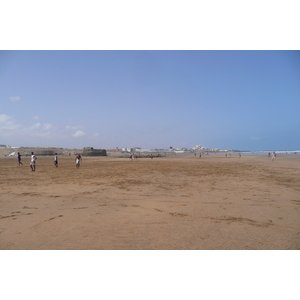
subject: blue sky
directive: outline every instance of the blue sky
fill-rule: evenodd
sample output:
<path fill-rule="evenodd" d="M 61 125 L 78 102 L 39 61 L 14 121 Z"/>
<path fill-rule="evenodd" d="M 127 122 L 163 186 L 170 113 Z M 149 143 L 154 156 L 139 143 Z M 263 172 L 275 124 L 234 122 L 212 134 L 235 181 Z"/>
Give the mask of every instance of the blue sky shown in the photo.
<path fill-rule="evenodd" d="M 135 147 L 150 148 L 193 147 L 197 144 L 212 148 L 251 150 L 285 149 L 300 150 L 299 136 L 300 132 L 300 51 L 172 51 L 0 51 L 0 144 L 15 146 L 49 146 L 75 148 L 90 146 L 96 148 Z"/>

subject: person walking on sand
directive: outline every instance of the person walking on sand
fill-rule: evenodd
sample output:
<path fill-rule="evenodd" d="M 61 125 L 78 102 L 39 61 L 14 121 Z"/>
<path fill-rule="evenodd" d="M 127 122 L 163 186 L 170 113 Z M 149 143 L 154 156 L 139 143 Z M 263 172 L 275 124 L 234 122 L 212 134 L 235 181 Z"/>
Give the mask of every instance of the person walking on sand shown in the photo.
<path fill-rule="evenodd" d="M 272 157 L 272 161 L 275 162 L 276 157 L 276 153 L 274 151 L 271 156 Z"/>
<path fill-rule="evenodd" d="M 75 159 L 77 169 L 78 168 L 80 167 L 80 164 L 82 160 L 82 158 L 80 154 L 78 154 Z"/>
<path fill-rule="evenodd" d="M 18 153 L 18 160 L 19 166 L 22 165 L 24 164 L 21 162 L 21 156 L 19 152 Z"/>
<path fill-rule="evenodd" d="M 53 163 L 57 169 L 58 166 L 58 156 L 56 152 L 55 154 Z"/>
<path fill-rule="evenodd" d="M 36 163 L 37 157 L 33 154 L 35 153 L 31 152 L 31 158 L 30 165 L 32 172 L 35 172 L 36 168 Z"/>

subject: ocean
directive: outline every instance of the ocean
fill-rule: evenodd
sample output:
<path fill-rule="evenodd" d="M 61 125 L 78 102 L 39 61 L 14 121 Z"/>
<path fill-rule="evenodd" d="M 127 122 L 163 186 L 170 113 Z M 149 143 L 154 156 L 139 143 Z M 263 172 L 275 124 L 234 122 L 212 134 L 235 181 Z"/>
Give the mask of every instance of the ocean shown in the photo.
<path fill-rule="evenodd" d="M 272 153 L 274 152 L 278 155 L 296 155 L 300 154 L 300 150 L 278 150 L 264 150 L 262 151 L 244 151 L 246 152 L 241 151 L 240 153 L 243 155 L 268 155 L 268 153 Z"/>

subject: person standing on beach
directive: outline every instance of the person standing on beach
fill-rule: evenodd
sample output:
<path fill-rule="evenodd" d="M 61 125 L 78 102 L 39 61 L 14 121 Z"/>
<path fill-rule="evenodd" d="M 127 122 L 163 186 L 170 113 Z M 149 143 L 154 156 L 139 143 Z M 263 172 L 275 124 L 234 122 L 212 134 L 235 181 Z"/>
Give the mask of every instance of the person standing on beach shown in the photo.
<path fill-rule="evenodd" d="M 78 154 L 75 159 L 77 169 L 78 168 L 80 167 L 80 164 L 82 160 L 82 158 L 80 154 Z"/>
<path fill-rule="evenodd" d="M 53 163 L 57 169 L 58 166 L 58 156 L 56 152 L 55 154 Z"/>
<path fill-rule="evenodd" d="M 19 166 L 22 165 L 24 164 L 21 162 L 21 156 L 19 152 L 18 153 L 18 160 Z"/>
<path fill-rule="evenodd" d="M 37 157 L 33 154 L 35 153 L 31 152 L 31 158 L 30 165 L 32 172 L 35 172 L 36 168 L 36 163 Z"/>

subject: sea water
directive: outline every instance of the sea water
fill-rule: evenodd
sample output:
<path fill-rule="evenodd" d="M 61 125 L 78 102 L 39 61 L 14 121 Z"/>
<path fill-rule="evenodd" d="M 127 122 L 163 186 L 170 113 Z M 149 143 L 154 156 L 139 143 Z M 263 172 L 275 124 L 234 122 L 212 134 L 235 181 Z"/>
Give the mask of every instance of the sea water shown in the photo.
<path fill-rule="evenodd" d="M 241 151 L 240 153 L 243 155 L 268 155 L 268 153 L 272 153 L 271 154 L 274 152 L 278 155 L 289 155 L 300 154 L 300 150 L 279 150 L 281 151 L 273 150 L 265 150 L 261 151 L 244 151 L 246 152 Z"/>

